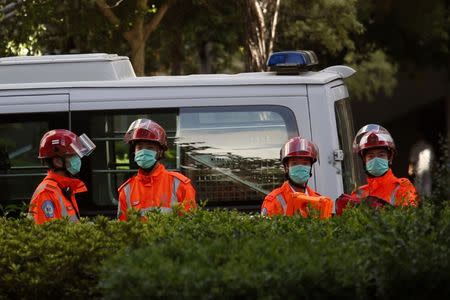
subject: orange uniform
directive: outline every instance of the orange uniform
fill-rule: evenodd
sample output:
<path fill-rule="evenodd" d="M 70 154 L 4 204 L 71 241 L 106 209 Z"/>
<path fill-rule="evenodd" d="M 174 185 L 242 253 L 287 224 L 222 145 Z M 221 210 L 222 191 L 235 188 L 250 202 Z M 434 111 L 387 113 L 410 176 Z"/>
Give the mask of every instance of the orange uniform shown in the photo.
<path fill-rule="evenodd" d="M 186 211 L 196 207 L 195 196 L 195 191 L 191 184 L 189 179 L 183 175 L 177 172 L 168 172 L 163 165 L 158 163 L 152 172 L 148 175 L 139 168 L 138 174 L 129 179 L 118 189 L 119 193 L 119 199 L 118 216 L 119 220 L 126 220 L 126 209 L 133 208 L 140 211 L 141 215 L 154 208 L 158 208 L 163 212 L 170 212 L 175 204 L 180 204 L 182 209 Z"/>
<path fill-rule="evenodd" d="M 285 181 L 281 187 L 274 190 L 266 196 L 262 205 L 261 210 L 261 214 L 266 216 L 281 215 L 290 216 L 294 215 L 296 206 L 294 203 L 294 192 L 288 181 Z M 307 186 L 305 195 L 318 197 L 321 195 L 316 192 Z"/>
<path fill-rule="evenodd" d="M 61 219 L 67 217 L 74 222 L 78 221 L 77 212 L 78 214 L 78 206 L 75 198 L 75 194 L 88 191 L 83 182 L 78 179 L 62 176 L 57 174 L 52 171 L 48 171 L 48 174 L 36 189 L 32 197 L 29 209 L 29 213 L 33 218 L 36 224 L 41 224 L 54 219 Z M 63 194 L 63 189 L 71 189 L 70 200 Z"/>
<path fill-rule="evenodd" d="M 358 198 L 365 198 L 369 196 L 373 196 L 381 199 L 394 206 L 410 206 L 408 205 L 416 206 L 418 201 L 416 190 L 412 183 L 407 178 L 398 178 L 394 176 L 390 168 L 385 174 L 379 177 L 367 177 L 368 184 L 362 186 L 352 193 L 352 196 L 356 196 Z"/>

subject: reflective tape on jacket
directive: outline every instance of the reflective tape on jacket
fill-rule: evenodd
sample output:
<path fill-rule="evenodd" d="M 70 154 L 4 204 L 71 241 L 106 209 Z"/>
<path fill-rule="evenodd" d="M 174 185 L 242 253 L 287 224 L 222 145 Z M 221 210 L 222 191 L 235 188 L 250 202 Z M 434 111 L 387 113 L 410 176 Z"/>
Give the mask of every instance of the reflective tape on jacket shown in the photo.
<path fill-rule="evenodd" d="M 286 215 L 287 207 L 286 201 L 285 200 L 282 194 L 279 194 L 276 198 L 279 204 L 282 206 L 283 210 L 283 215 Z"/>
<path fill-rule="evenodd" d="M 126 201 L 127 207 L 130 208 L 132 207 L 131 202 L 131 188 L 129 182 L 126 186 L 125 184 L 124 190 Z"/>
<path fill-rule="evenodd" d="M 174 176 L 172 186 L 171 204 L 172 207 L 177 204 L 178 204 L 177 192 L 180 184 L 180 180 Z"/>
<path fill-rule="evenodd" d="M 178 178 L 174 177 L 173 176 L 173 181 L 172 186 L 170 207 L 158 207 L 160 208 L 162 212 L 168 212 L 172 211 L 172 207 L 179 203 L 178 202 L 177 192 L 181 182 Z M 127 207 L 128 208 L 132 208 L 131 201 L 131 188 L 130 183 L 129 183 L 124 186 L 123 190 L 124 190 Z M 141 211 L 141 215 L 143 211 L 144 213 L 149 210 L 154 209 L 154 207 L 149 207 L 147 208 L 142 208 Z"/>
<path fill-rule="evenodd" d="M 391 205 L 395 205 L 396 199 L 396 194 L 400 187 L 400 185 L 398 182 L 392 193 L 390 199 L 390 203 Z"/>

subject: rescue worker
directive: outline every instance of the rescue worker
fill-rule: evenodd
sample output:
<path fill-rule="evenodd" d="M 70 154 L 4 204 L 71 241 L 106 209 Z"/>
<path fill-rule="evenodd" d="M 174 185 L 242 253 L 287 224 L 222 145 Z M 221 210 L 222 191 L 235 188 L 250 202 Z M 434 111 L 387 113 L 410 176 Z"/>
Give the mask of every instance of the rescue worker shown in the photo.
<path fill-rule="evenodd" d="M 164 166 L 160 161 L 164 156 L 165 151 L 168 149 L 167 144 L 167 139 L 165 131 L 160 125 L 153 121 L 148 119 L 138 119 L 131 124 L 125 135 L 124 141 L 129 144 L 131 152 L 134 152 L 134 160 L 139 167 L 137 175 L 133 176 L 118 188 L 119 196 L 118 219 L 123 221 L 126 220 L 126 211 L 131 208 L 138 210 L 143 217 L 146 212 L 153 209 L 158 209 L 163 212 L 170 212 L 175 205 L 179 205 L 181 209 L 187 212 L 196 207 L 195 196 L 195 191 L 189 179 L 180 173 L 167 171 Z"/>
<path fill-rule="evenodd" d="M 389 204 L 395 206 L 416 206 L 418 202 L 416 190 L 412 183 L 406 178 L 397 178 L 393 173 L 391 169 L 396 147 L 393 139 L 389 132 L 381 126 L 374 124 L 369 124 L 360 129 L 355 138 L 354 145 L 354 149 L 362 159 L 365 171 L 367 175 L 367 184 L 358 188 L 351 194 L 358 199 L 371 198 L 376 198 L 385 202 L 382 204 Z"/>
<path fill-rule="evenodd" d="M 41 224 L 54 219 L 60 219 L 68 217 L 70 221 L 77 222 L 80 216 L 77 203 L 75 197 L 76 194 L 87 191 L 85 184 L 74 176 L 80 171 L 81 165 L 81 158 L 90 154 L 95 148 L 94 143 L 84 134 L 78 136 L 69 130 L 61 129 L 55 129 L 44 134 L 40 142 L 38 158 L 42 159 L 42 162 L 47 165 L 49 169 L 47 175 L 36 189 L 32 197 L 29 209 L 29 216 L 33 218 L 36 224 Z"/>
<path fill-rule="evenodd" d="M 315 197 L 318 200 L 324 197 L 306 185 L 312 174 L 312 167 L 318 158 L 318 148 L 314 143 L 304 138 L 298 137 L 294 137 L 286 142 L 280 150 L 280 159 L 284 169 L 286 180 L 281 187 L 277 188 L 267 195 L 264 200 L 261 209 L 261 214 L 265 216 L 282 215 L 291 216 L 298 212 L 296 209 L 295 198 L 300 195 Z M 330 215 L 331 215 L 332 202 L 331 199 L 327 199 L 329 205 Z M 302 216 L 307 216 L 302 211 Z"/>

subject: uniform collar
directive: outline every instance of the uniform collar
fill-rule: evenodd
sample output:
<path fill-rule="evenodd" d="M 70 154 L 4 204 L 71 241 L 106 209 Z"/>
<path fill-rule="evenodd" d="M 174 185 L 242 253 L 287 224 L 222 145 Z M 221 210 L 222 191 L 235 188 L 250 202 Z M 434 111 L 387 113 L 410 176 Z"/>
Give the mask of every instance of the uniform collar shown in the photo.
<path fill-rule="evenodd" d="M 288 186 L 284 188 L 289 188 L 289 189 L 292 193 L 296 193 L 296 192 L 294 188 L 289 182 L 290 181 L 287 181 L 283 184 L 285 184 Z M 303 192 L 307 195 L 309 195 L 308 188 L 309 190 L 308 186 L 305 186 L 305 192 Z"/>
<path fill-rule="evenodd" d="M 88 191 L 84 183 L 80 180 L 76 178 L 67 177 L 56 173 L 51 170 L 49 170 L 45 179 L 43 180 L 48 180 L 56 182 L 60 188 L 65 188 L 69 187 L 73 192 L 74 194 L 84 192 Z"/>
<path fill-rule="evenodd" d="M 368 177 L 367 180 L 369 185 L 376 183 L 382 183 L 394 181 L 395 182 L 400 182 L 400 180 L 396 177 L 394 175 L 391 169 L 389 167 L 389 169 L 384 175 L 376 177 Z"/>
<path fill-rule="evenodd" d="M 157 162 L 157 164 L 151 172 L 146 172 L 140 168 L 138 171 L 137 178 L 137 179 L 142 181 L 145 182 L 152 182 L 154 177 L 158 177 L 162 173 L 165 171 L 165 167 L 161 163 Z"/>

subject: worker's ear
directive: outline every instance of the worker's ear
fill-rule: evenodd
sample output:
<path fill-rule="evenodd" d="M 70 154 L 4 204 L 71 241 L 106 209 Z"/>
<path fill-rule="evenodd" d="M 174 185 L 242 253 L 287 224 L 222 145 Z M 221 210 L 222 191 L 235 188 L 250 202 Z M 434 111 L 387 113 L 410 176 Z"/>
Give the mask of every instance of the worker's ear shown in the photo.
<path fill-rule="evenodd" d="M 57 156 L 58 157 L 53 157 L 52 159 L 52 163 L 55 168 L 63 168 L 64 166 L 64 162 L 62 158 Z"/>
<path fill-rule="evenodd" d="M 163 159 L 164 157 L 165 150 L 164 152 L 164 150 L 160 145 L 157 152 L 157 160 Z"/>

